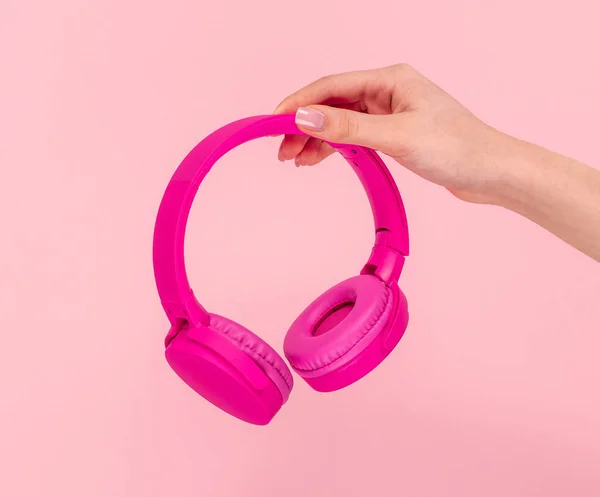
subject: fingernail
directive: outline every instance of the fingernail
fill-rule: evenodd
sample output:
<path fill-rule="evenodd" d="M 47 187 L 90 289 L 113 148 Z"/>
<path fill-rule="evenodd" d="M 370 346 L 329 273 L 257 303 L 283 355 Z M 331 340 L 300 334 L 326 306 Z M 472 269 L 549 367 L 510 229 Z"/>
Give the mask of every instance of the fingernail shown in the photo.
<path fill-rule="evenodd" d="M 323 113 L 311 108 L 302 107 L 297 110 L 295 118 L 296 125 L 310 130 L 319 131 L 323 129 L 324 125 L 325 117 Z"/>

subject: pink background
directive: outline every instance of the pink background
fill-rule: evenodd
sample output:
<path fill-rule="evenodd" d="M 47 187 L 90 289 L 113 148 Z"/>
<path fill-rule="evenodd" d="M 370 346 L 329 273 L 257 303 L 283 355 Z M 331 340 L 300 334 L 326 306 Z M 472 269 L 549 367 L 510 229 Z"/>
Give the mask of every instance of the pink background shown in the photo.
<path fill-rule="evenodd" d="M 561 2 L 511 0 L 265 1 L 41 1 L 3 0 L 0 15 L 0 209 L 2 236 L 0 267 L 0 323 L 3 335 L 0 365 L 0 496 L 5 497 L 136 497 L 365 496 L 488 497 L 600 495 L 600 333 L 600 266 L 522 218 L 496 208 L 466 205 L 390 163 L 407 205 L 414 250 L 401 281 L 411 304 L 412 322 L 400 346 L 386 363 L 358 385 L 335 394 L 319 395 L 298 379 L 290 400 L 269 428 L 259 428 L 236 421 L 208 405 L 174 376 L 163 359 L 162 339 L 168 328 L 155 292 L 151 263 L 151 242 L 155 211 L 171 173 L 188 150 L 213 129 L 239 117 L 270 112 L 287 93 L 327 73 L 408 61 L 493 125 L 591 164 L 599 164 L 600 40 L 597 4 L 588 0 Z M 277 139 L 264 139 L 235 151 L 210 175 L 192 212 L 187 248 L 191 279 L 206 307 L 246 324 L 280 349 L 285 331 L 304 306 L 329 286 L 356 273 L 366 259 L 372 239 L 370 213 L 358 181 L 340 159 L 330 159 L 323 167 L 298 169 L 276 162 Z"/>

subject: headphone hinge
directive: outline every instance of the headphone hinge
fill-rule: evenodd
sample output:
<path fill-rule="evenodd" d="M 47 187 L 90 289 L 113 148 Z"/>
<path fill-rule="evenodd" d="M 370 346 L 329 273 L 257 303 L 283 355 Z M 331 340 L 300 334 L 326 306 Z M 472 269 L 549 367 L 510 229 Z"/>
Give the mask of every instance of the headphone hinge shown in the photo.
<path fill-rule="evenodd" d="M 387 246 L 386 242 L 389 235 L 389 230 L 382 229 L 377 232 L 376 237 L 376 241 L 368 261 L 363 268 L 360 274 L 371 274 L 379 278 L 389 286 L 398 282 L 400 275 L 402 271 L 405 259 L 404 255 L 391 247 Z"/>
<path fill-rule="evenodd" d="M 179 321 L 189 322 L 192 326 L 196 327 L 209 324 L 210 319 L 207 312 L 197 300 L 190 290 L 190 294 L 184 302 L 176 301 L 162 302 L 163 307 L 171 323 L 174 324 Z"/>

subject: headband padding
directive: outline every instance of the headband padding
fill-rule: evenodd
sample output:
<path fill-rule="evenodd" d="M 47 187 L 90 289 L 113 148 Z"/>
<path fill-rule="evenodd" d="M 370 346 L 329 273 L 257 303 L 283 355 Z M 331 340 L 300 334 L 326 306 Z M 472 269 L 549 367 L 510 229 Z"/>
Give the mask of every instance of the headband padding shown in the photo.
<path fill-rule="evenodd" d="M 227 338 L 241 350 L 251 357 L 277 387 L 280 391 L 283 399 L 283 403 L 286 403 L 293 386 L 293 381 L 292 374 L 282 358 L 275 351 L 275 350 L 259 337 L 241 325 L 227 318 L 214 314 L 209 314 L 210 318 L 210 328 L 218 332 Z"/>
<path fill-rule="evenodd" d="M 284 352 L 293 369 L 303 377 L 315 377 L 324 375 L 347 364 L 360 354 L 386 326 L 392 317 L 394 306 L 392 290 L 377 277 L 370 275 L 360 275 L 341 282 L 316 299 L 295 321 L 288 332 L 284 342 Z M 351 305 L 351 310 L 343 317 L 336 317 L 337 313 L 345 313 Z M 329 321 L 324 330 L 322 329 L 324 321 Z"/>

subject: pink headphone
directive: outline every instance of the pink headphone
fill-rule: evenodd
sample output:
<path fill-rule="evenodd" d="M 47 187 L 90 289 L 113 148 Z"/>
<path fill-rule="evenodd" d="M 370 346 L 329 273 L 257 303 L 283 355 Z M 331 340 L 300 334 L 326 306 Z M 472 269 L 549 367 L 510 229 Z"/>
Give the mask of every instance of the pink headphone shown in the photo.
<path fill-rule="evenodd" d="M 180 378 L 205 399 L 233 416 L 250 423 L 262 425 L 269 423 L 288 398 L 293 386 L 292 374 L 283 359 L 264 341 L 244 327 L 224 317 L 207 312 L 196 299 L 187 280 L 184 258 L 184 237 L 189 212 L 198 187 L 216 161 L 238 145 L 260 137 L 281 134 L 303 134 L 295 124 L 293 115 L 247 117 L 216 130 L 195 147 L 178 167 L 166 189 L 156 219 L 153 253 L 155 277 L 159 295 L 171 325 L 165 340 L 167 361 Z M 362 147 L 331 144 L 349 163 L 358 176 L 369 198 L 375 222 L 375 243 L 369 259 L 359 275 L 339 283 L 316 299 L 293 323 L 284 340 L 284 353 L 293 370 L 317 391 L 328 392 L 346 387 L 369 373 L 387 357 L 402 337 L 408 322 L 407 300 L 397 284 L 409 246 L 406 216 L 400 194 L 386 166 L 374 151 Z"/>

